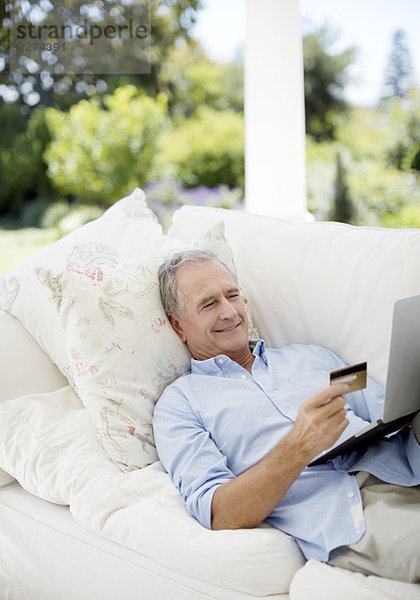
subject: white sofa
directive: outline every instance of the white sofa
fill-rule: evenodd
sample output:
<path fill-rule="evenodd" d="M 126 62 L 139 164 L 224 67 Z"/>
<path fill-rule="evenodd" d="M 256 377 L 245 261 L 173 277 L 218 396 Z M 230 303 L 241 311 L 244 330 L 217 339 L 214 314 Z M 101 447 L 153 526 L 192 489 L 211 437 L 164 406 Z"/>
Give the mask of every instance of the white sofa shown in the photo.
<path fill-rule="evenodd" d="M 399 298 L 420 293 L 420 231 L 354 227 L 335 223 L 293 223 L 222 209 L 183 207 L 176 214 L 166 237 L 148 210 L 140 189 L 135 192 L 115 205 L 100 220 L 77 230 L 0 281 L 0 305 L 8 314 L 0 315 L 0 598 L 11 600 L 85 600 L 147 597 L 153 600 L 242 600 L 267 596 L 275 600 L 380 599 L 420 599 L 420 586 L 347 572 L 312 560 L 307 563 L 291 538 L 264 524 L 253 530 L 208 532 L 185 512 L 181 497 L 158 462 L 146 435 L 157 387 L 143 388 L 146 375 L 155 381 L 158 368 L 160 386 L 185 367 L 185 358 L 156 304 L 156 267 L 164 254 L 187 246 L 211 247 L 226 260 L 232 259 L 223 240 L 223 227 L 256 327 L 269 346 L 279 347 L 290 342 L 323 344 L 351 363 L 368 360 L 368 374 L 381 383 L 385 381 L 393 303 Z M 114 299 L 129 294 L 134 316 L 128 329 L 147 324 L 134 333 L 133 349 L 124 356 L 124 339 L 133 332 L 119 327 L 119 314 L 101 311 L 106 320 L 100 330 L 90 322 L 96 318 L 92 299 L 116 273 L 120 284 L 135 281 L 137 296 L 128 285 Z M 127 389 L 119 388 L 117 396 L 99 392 L 101 363 L 91 357 L 103 356 L 118 374 L 116 386 L 127 379 Z M 127 391 L 137 377 L 142 382 L 138 421 Z M 135 377 L 124 371 L 125 360 L 134 365 Z M 103 428 L 104 413 L 108 430 Z"/>

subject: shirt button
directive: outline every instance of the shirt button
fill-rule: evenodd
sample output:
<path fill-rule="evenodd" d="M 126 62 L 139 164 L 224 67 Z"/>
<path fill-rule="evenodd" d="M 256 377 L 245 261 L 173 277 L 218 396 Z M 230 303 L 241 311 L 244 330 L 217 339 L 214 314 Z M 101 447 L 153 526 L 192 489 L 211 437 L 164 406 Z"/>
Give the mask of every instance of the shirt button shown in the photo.
<path fill-rule="evenodd" d="M 220 358 L 219 360 L 218 358 L 218 362 L 219 364 L 223 364 L 224 363 L 224 359 Z"/>
<path fill-rule="evenodd" d="M 273 392 L 272 395 L 275 399 L 278 395 L 278 393 L 277 392 Z"/>
<path fill-rule="evenodd" d="M 353 492 L 349 492 L 348 494 L 348 498 L 350 498 L 350 499 L 355 497 L 355 493 Z"/>
<path fill-rule="evenodd" d="M 243 374 L 242 376 L 241 374 L 241 379 L 244 380 L 248 379 L 247 378 L 247 376 Z"/>

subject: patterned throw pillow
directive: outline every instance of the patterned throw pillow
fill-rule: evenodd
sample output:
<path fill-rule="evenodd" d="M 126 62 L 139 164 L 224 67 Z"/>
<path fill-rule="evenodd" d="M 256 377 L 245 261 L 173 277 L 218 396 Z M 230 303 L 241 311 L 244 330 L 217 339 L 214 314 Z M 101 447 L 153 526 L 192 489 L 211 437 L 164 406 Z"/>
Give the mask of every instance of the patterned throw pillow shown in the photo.
<path fill-rule="evenodd" d="M 70 381 L 93 418 L 96 433 L 107 455 L 124 471 L 146 466 L 157 459 L 152 430 L 152 416 L 154 405 L 165 387 L 189 368 L 190 355 L 186 347 L 174 332 L 165 314 L 161 303 L 157 273 L 160 265 L 170 254 L 192 246 L 163 235 L 154 252 L 126 263 L 114 265 L 90 265 L 85 270 L 77 269 L 54 272 L 46 269 L 37 269 L 38 279 L 46 289 L 48 297 L 58 316 L 59 323 L 65 332 Z M 232 253 L 224 237 L 223 223 L 219 223 L 210 231 L 202 235 L 194 244 L 196 248 L 212 250 L 229 266 L 233 266 Z M 249 335 L 255 338 L 255 331 L 251 330 Z"/>
<path fill-rule="evenodd" d="M 0 280 L 0 309 L 11 314 L 20 321 L 64 375 L 71 376 L 65 348 L 64 334 L 58 323 L 56 314 L 48 300 L 35 273 L 35 268 L 64 269 L 71 272 L 83 272 L 95 278 L 95 269 L 112 266 L 123 261 L 148 252 L 162 237 L 162 229 L 152 211 L 147 207 L 144 192 L 137 187 L 130 195 L 117 202 L 98 219 L 81 227 L 32 257 Z"/>

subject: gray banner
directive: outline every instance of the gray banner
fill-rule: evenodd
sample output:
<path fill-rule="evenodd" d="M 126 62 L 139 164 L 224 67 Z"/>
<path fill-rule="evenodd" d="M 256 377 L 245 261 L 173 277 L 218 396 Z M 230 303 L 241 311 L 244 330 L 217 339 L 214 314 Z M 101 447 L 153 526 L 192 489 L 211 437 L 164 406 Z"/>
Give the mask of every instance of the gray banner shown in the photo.
<path fill-rule="evenodd" d="M 90 4 L 85 0 L 48 0 L 39 4 L 30 2 L 13 3 L 10 36 L 10 72 L 64 74 L 149 74 L 151 70 L 151 0 L 99 0 Z"/>

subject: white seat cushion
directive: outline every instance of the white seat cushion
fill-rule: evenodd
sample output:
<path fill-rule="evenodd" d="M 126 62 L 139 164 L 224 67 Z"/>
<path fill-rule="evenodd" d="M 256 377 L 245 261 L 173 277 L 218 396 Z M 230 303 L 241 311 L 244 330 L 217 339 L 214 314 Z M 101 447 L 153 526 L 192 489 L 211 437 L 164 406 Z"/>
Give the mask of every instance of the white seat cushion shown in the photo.
<path fill-rule="evenodd" d="M 297 600 L 406 600 L 420 600 L 420 586 L 389 579 L 355 573 L 319 562 L 315 560 L 309 560 L 304 567 L 297 572 L 290 586 L 290 600 Z"/>

